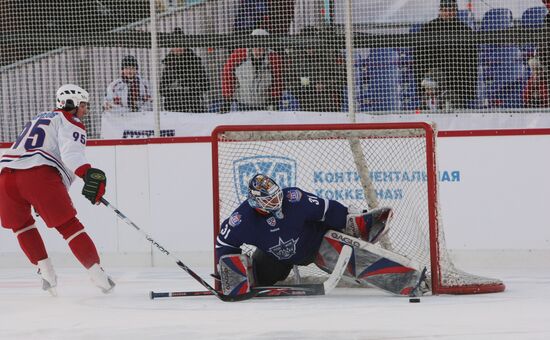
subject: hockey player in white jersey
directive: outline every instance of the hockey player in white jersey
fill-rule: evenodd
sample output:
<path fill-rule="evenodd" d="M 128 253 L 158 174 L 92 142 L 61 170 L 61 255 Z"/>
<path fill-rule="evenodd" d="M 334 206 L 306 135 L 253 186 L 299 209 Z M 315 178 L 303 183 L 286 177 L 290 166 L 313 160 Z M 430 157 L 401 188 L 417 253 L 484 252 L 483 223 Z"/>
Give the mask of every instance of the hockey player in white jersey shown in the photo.
<path fill-rule="evenodd" d="M 3 227 L 13 231 L 23 251 L 31 263 L 37 266 L 42 279 L 43 289 L 49 291 L 52 295 L 56 295 L 57 278 L 51 261 L 31 213 L 31 205 L 49 228 L 55 228 L 67 242 L 74 255 L 87 270 L 93 283 L 105 293 L 110 292 L 115 285 L 113 280 L 101 269 L 99 255 L 93 242 L 76 216 L 77 213 L 68 194 L 68 188 L 78 175 L 84 180 L 83 195 L 93 204 L 98 204 L 105 191 L 106 177 L 104 172 L 91 166 L 85 157 L 86 131 L 81 120 L 88 112 L 89 93 L 77 85 L 65 84 L 58 89 L 56 95 L 56 110 L 40 113 L 27 123 L 11 147 L 0 158 L 0 219 Z"/>

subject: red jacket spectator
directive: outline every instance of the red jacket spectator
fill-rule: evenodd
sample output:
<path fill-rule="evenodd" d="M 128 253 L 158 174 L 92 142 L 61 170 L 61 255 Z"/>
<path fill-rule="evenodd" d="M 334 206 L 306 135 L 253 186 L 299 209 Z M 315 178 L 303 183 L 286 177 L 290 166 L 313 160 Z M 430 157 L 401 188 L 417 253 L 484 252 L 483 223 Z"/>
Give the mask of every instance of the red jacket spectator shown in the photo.
<path fill-rule="evenodd" d="M 548 84 L 547 80 L 543 76 L 542 72 L 539 70 L 533 72 L 533 74 L 528 81 L 523 93 L 523 102 L 526 107 L 549 107 Z"/>
<path fill-rule="evenodd" d="M 264 48 L 255 48 L 247 49 L 244 48 L 233 51 L 224 66 L 222 76 L 222 94 L 226 104 L 223 106 L 222 111 L 228 111 L 228 104 L 234 100 L 237 104 L 237 110 L 264 110 L 271 109 L 278 101 L 282 92 L 281 61 L 279 55 L 273 52 L 269 52 Z M 265 35 L 268 33 L 260 29 L 253 31 L 253 35 Z"/>

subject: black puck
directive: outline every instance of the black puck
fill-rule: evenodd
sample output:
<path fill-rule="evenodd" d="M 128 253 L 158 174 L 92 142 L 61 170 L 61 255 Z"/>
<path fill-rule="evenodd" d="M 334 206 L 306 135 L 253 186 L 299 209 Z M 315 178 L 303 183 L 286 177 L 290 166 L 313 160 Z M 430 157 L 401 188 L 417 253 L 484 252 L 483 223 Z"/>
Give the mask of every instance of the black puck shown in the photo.
<path fill-rule="evenodd" d="M 420 303 L 421 299 L 420 301 L 420 298 L 410 298 L 409 301 L 411 303 Z"/>

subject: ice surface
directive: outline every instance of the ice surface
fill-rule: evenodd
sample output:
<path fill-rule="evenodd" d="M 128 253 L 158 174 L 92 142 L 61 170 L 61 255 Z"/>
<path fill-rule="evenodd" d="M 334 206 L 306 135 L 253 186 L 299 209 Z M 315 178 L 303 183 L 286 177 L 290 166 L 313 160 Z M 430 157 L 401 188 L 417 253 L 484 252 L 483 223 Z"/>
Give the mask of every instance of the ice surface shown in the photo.
<path fill-rule="evenodd" d="M 31 268 L 0 269 L 0 339 L 217 339 L 446 339 L 499 339 L 550 339 L 550 272 L 524 268 L 488 269 L 477 271 L 504 279 L 508 289 L 503 293 L 472 296 L 425 296 L 420 303 L 409 303 L 407 298 L 395 297 L 371 289 L 337 288 L 329 296 L 263 299 L 255 299 L 243 302 L 225 303 L 211 296 L 199 297 L 169 298 L 149 300 L 148 291 L 201 290 L 201 286 L 175 265 L 171 267 L 112 268 L 108 270 L 118 283 L 113 294 L 104 295 L 90 283 L 84 270 L 79 268 L 58 268 L 58 298 L 53 298 L 40 289 L 40 280 Z M 201 267 L 194 270 L 208 278 L 209 268 Z"/>

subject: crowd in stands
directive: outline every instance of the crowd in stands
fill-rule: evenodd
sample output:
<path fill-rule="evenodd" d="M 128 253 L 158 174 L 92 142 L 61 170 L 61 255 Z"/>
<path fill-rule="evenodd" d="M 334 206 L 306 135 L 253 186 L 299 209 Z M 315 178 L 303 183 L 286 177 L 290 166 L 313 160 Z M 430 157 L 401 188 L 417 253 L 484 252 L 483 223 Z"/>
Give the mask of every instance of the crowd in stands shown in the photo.
<path fill-rule="evenodd" d="M 521 25 L 525 28 L 537 28 L 546 32 L 538 44 L 478 44 L 475 38 L 476 32 L 511 29 L 514 23 L 509 9 L 493 9 L 488 11 L 480 22 L 476 22 L 468 11 L 459 9 L 456 0 L 440 0 L 439 16 L 432 21 L 412 27 L 409 34 L 416 34 L 418 44 L 413 47 L 360 49 L 356 56 L 355 67 L 358 107 L 359 111 L 434 110 L 455 110 L 493 108 L 519 108 L 550 107 L 549 98 L 550 69 L 548 52 L 550 25 L 549 13 L 550 0 L 541 0 L 545 7 L 531 8 L 523 14 Z M 212 87 L 203 60 L 190 48 L 173 48 L 164 56 L 159 90 L 163 110 L 179 112 L 220 112 L 258 110 L 294 110 L 324 112 L 337 112 L 346 110 L 346 80 L 345 57 L 342 51 L 309 44 L 300 50 L 258 47 L 234 49 L 221 66 L 221 97 L 214 106 L 207 96 Z M 104 110 L 145 111 L 151 108 L 151 94 L 148 82 L 139 75 L 139 65 L 135 57 L 128 55 L 121 62 L 121 77 L 108 86 L 104 104 Z M 289 33 L 295 0 L 265 2 L 272 5 L 264 8 L 253 16 L 237 17 L 235 25 L 237 33 L 260 37 Z M 307 37 L 314 37 L 321 33 L 319 28 L 307 27 L 298 34 Z"/>

